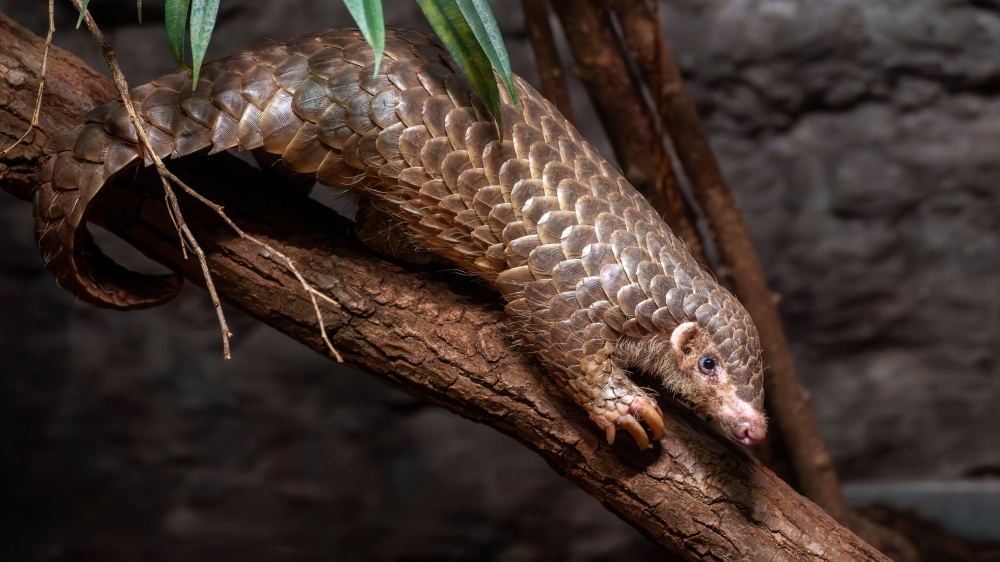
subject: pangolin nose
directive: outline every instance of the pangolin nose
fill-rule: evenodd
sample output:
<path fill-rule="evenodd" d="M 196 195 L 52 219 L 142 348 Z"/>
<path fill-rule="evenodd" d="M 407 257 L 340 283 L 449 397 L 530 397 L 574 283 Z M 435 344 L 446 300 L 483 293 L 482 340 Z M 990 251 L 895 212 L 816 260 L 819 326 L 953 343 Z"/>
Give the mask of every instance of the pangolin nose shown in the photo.
<path fill-rule="evenodd" d="M 755 445 L 764 439 L 765 435 L 765 431 L 764 426 L 746 421 L 741 423 L 737 429 L 737 440 L 744 445 Z"/>

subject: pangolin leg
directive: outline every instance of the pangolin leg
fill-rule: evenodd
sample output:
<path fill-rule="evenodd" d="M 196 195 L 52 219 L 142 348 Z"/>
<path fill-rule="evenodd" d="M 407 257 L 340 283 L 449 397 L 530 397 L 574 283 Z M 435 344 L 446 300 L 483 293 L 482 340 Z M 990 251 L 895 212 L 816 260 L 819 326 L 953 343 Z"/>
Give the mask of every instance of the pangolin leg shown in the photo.
<path fill-rule="evenodd" d="M 296 172 L 286 167 L 282 162 L 281 155 L 271 153 L 259 148 L 251 151 L 253 157 L 261 171 L 274 179 L 277 186 L 286 192 L 308 196 L 316 183 L 316 178 L 314 174 Z"/>
<path fill-rule="evenodd" d="M 660 439 L 666 433 L 661 411 L 653 398 L 631 381 L 626 372 L 617 366 L 611 358 L 604 356 L 603 361 L 598 362 L 602 354 L 586 357 L 582 362 L 583 375 L 569 384 L 573 397 L 588 413 L 590 417 L 605 433 L 609 444 L 613 443 L 617 429 L 624 429 L 632 436 L 641 450 L 650 446 L 649 436 L 639 421 L 645 422 L 653 439 Z"/>
<path fill-rule="evenodd" d="M 413 237 L 401 219 L 376 201 L 364 199 L 359 201 L 355 222 L 355 233 L 360 241 L 369 248 L 384 256 L 413 265 L 421 266 L 433 263 L 447 264 L 447 262 L 431 252 L 414 243 Z"/>

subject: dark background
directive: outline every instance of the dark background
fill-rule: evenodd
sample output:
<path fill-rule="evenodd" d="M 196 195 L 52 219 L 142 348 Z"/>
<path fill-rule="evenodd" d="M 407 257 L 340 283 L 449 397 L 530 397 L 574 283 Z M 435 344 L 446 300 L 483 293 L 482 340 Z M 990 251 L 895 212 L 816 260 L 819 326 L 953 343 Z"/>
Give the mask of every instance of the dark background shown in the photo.
<path fill-rule="evenodd" d="M 586 560 L 651 558 L 659 554 L 643 538 L 513 440 L 380 385 L 363 374 L 336 366 L 239 312 L 227 311 L 235 335 L 233 360 L 222 361 L 218 330 L 208 296 L 194 287 L 166 307 L 135 313 L 106 312 L 73 301 L 45 271 L 33 241 L 30 206 L 5 195 L 0 198 L 0 543 L 11 560 L 360 560 L 399 559 Z M 781 307 L 796 363 L 841 476 L 847 481 L 949 479 L 1000 472 L 1000 351 L 1000 3 L 986 0 L 673 1 L 664 4 L 664 31 L 689 81 L 715 148 L 740 204 Z M 256 41 L 352 24 L 339 1 L 255 2 L 224 1 L 209 57 L 226 54 Z M 95 0 L 92 6 L 133 85 L 174 68 L 162 29 L 162 5 L 146 0 L 143 25 L 136 24 L 134 1 Z M 516 73 L 538 82 L 518 2 L 494 2 Z M 104 69 L 96 48 L 61 1 L 56 43 Z M 0 0 L 0 10 L 44 34 L 45 3 Z M 394 25 L 426 28 L 413 2 L 387 1 L 387 19 Z M 609 160 L 613 156 L 581 94 L 576 99 L 583 131 Z"/>

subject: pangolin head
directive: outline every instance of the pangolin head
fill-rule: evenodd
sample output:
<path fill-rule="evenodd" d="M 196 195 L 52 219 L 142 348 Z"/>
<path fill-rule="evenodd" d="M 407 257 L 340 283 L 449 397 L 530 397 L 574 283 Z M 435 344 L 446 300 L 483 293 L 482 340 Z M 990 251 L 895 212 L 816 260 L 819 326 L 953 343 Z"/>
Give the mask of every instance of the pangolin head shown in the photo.
<path fill-rule="evenodd" d="M 616 356 L 624 368 L 638 369 L 659 379 L 665 388 L 696 411 L 706 414 L 718 422 L 731 440 L 744 445 L 755 445 L 766 436 L 767 420 L 763 407 L 763 363 L 759 337 L 749 314 L 734 296 L 712 280 L 707 290 L 701 290 L 700 283 L 694 283 L 696 290 L 683 292 L 678 298 L 666 298 L 667 304 L 651 316 L 650 323 L 659 327 L 661 331 L 639 338 L 627 337 L 619 343 Z"/>

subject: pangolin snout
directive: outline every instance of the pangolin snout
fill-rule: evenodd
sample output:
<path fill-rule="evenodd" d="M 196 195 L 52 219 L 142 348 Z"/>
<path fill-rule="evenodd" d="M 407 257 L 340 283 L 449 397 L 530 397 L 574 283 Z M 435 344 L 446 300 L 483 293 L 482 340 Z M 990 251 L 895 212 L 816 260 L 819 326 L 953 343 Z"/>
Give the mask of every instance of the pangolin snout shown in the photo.
<path fill-rule="evenodd" d="M 749 446 L 754 445 L 762 441 L 766 435 L 766 424 L 755 421 L 743 421 L 736 428 L 734 436 L 735 440 L 741 444 Z"/>
<path fill-rule="evenodd" d="M 767 431 L 767 418 L 764 412 L 754 407 L 751 403 L 738 399 L 731 399 L 724 402 L 721 408 L 716 411 L 714 416 L 719 422 L 725 435 L 737 443 L 750 446 L 758 443 L 765 438 Z"/>

